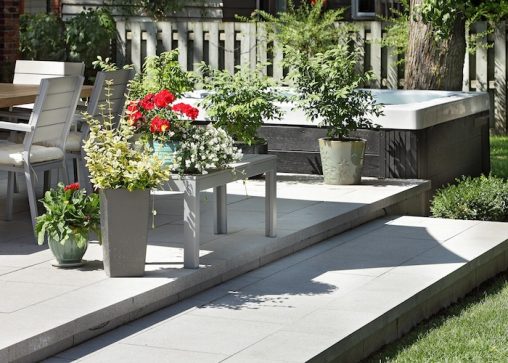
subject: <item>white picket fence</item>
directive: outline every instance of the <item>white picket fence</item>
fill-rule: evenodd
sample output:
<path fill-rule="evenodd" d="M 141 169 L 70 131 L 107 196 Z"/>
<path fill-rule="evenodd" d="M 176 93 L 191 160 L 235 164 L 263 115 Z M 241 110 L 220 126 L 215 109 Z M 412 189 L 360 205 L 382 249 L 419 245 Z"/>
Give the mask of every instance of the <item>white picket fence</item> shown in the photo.
<path fill-rule="evenodd" d="M 117 64 L 132 63 L 139 71 L 146 56 L 154 55 L 167 50 L 179 48 L 179 61 L 184 69 L 193 70 L 195 64 L 204 61 L 214 67 L 234 72 L 235 65 L 247 65 L 254 67 L 256 63 L 268 61 L 272 64 L 263 68 L 265 73 L 277 79 L 283 79 L 284 73 L 281 63 L 283 55 L 276 45 L 269 47 L 267 43 L 266 29 L 263 24 L 212 21 L 208 22 L 198 21 L 159 22 L 149 21 L 145 18 L 131 18 L 126 21 L 117 21 L 117 27 L 120 39 L 117 45 Z M 480 41 L 486 46 L 478 48 L 475 54 L 467 56 L 464 67 L 464 83 L 463 90 L 489 91 L 494 108 L 491 125 L 497 133 L 506 133 L 508 129 L 507 124 L 507 98 L 506 87 L 507 65 L 506 59 L 507 51 L 507 29 L 506 22 L 497 24 L 494 32 Z M 377 80 L 371 86 L 375 88 L 397 89 L 402 87 L 402 71 L 397 64 L 397 54 L 391 49 L 382 48 L 377 40 L 384 36 L 384 26 L 381 21 L 355 22 L 358 29 L 357 46 L 365 48 L 365 56 L 359 67 L 372 70 Z M 481 32 L 487 28 L 487 23 L 476 23 L 471 32 Z"/>

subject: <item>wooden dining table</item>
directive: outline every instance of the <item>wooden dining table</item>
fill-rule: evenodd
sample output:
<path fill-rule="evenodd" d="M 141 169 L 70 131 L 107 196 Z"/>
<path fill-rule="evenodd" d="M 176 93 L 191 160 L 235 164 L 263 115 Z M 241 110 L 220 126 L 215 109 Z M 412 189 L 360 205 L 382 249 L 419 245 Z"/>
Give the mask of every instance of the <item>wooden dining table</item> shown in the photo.
<path fill-rule="evenodd" d="M 25 104 L 34 103 L 39 93 L 39 84 L 35 85 L 16 84 L 10 83 L 0 83 L 0 108 L 5 108 Z M 81 92 L 81 97 L 86 98 L 90 96 L 92 91 L 93 86 L 89 85 L 83 85 Z"/>

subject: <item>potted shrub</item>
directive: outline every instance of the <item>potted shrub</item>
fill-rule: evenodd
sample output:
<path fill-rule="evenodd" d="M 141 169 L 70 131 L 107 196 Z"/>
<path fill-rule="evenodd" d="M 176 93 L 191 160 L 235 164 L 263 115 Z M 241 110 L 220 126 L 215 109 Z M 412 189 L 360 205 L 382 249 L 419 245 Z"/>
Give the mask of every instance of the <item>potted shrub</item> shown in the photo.
<path fill-rule="evenodd" d="M 304 53 L 297 51 L 290 55 L 294 68 L 290 78 L 294 81 L 297 92 L 296 100 L 311 120 L 320 119 L 319 126 L 327 127 L 327 137 L 319 140 L 321 158 L 325 184 L 360 184 L 366 141 L 349 135 L 355 130 L 376 127 L 370 120 L 369 116 L 373 115 L 378 116 L 382 114 L 381 109 L 369 91 L 357 89 L 372 78 L 372 73 L 358 73 L 356 67 L 358 59 L 361 55 L 360 50 L 351 50 L 345 42 L 337 45 L 333 48 L 310 56 Z"/>
<path fill-rule="evenodd" d="M 156 187 L 168 180 L 170 173 L 168 168 L 156 157 L 145 143 L 131 141 L 134 134 L 134 129 L 126 119 L 122 119 L 117 127 L 113 127 L 113 118 L 105 116 L 102 122 L 87 115 L 86 119 L 90 126 L 90 135 L 83 148 L 86 153 L 85 158 L 91 181 L 96 189 L 99 189 L 104 260 L 104 267 L 107 275 L 112 277 L 133 276 L 142 276 L 144 272 L 150 209 L 149 204 L 150 188 Z"/>
<path fill-rule="evenodd" d="M 87 195 L 85 190 L 80 188 L 78 182 L 65 186 L 60 182 L 55 189 L 51 189 L 45 193 L 44 197 L 41 201 L 46 212 L 38 217 L 35 225 L 39 245 L 43 244 L 47 238 L 49 246 L 56 259 L 53 265 L 59 267 L 74 267 L 83 265 L 82 257 L 87 251 L 89 235 L 92 231 L 100 235 L 99 198 L 97 194 Z"/>
<path fill-rule="evenodd" d="M 155 93 L 149 93 L 145 95 L 140 99 L 130 101 L 127 107 L 127 112 L 129 125 L 134 127 L 134 132 L 140 135 L 143 141 L 152 144 L 156 155 L 163 161 L 165 165 L 171 166 L 173 162 L 173 154 L 178 148 L 186 131 L 190 128 L 191 124 L 198 116 L 199 110 L 191 105 L 180 102 L 175 102 L 176 98 L 174 94 L 165 88 Z"/>
<path fill-rule="evenodd" d="M 223 127 L 229 135 L 231 135 L 243 153 L 267 153 L 268 149 L 266 140 L 259 138 L 256 133 L 265 120 L 280 119 L 284 113 L 276 103 L 284 101 L 284 97 L 275 88 L 275 82 L 261 73 L 259 69 L 254 71 L 246 67 L 237 67 L 237 72 L 233 75 L 226 71 L 213 69 L 203 63 L 200 68 L 200 72 L 205 75 L 202 80 L 204 90 L 210 91 L 200 104 L 217 127 Z"/>

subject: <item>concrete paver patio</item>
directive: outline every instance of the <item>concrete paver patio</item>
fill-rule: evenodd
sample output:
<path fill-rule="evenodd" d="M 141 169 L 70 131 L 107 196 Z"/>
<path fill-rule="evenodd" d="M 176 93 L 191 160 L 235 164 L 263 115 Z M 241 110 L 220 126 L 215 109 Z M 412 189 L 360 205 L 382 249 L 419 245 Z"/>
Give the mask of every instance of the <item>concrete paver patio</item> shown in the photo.
<path fill-rule="evenodd" d="M 180 195 L 160 192 L 155 198 L 155 228 L 150 233 L 145 277 L 108 279 L 102 268 L 102 250 L 95 242 L 90 245 L 85 257 L 88 262 L 84 267 L 74 270 L 60 270 L 51 266 L 52 255 L 46 246 L 37 246 L 33 238 L 22 190 L 15 203 L 17 211 L 12 222 L 0 221 L 0 324 L 0 361 L 35 361 L 56 353 L 120 325 L 177 302 L 206 289 L 371 220 L 392 212 L 404 213 L 419 206 L 429 189 L 429 182 L 365 179 L 362 185 L 343 187 L 323 185 L 319 178 L 308 177 L 280 176 L 278 183 L 278 226 L 276 238 L 264 237 L 264 182 L 254 180 L 228 185 L 228 235 L 213 235 L 213 199 L 209 193 L 203 193 L 201 224 L 201 268 L 197 270 L 183 269 L 182 233 L 182 199 Z M 0 174 L 0 191 L 5 190 L 5 181 Z M 0 192 L 0 205 L 4 203 L 4 192 Z M 266 333 L 265 327 L 260 327 L 259 337 Z"/>

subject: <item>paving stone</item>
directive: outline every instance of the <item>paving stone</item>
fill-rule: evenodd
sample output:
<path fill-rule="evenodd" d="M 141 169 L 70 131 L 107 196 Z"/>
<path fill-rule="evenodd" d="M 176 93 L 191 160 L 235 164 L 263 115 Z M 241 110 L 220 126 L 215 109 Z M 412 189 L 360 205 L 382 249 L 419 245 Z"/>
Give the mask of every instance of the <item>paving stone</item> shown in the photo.
<path fill-rule="evenodd" d="M 203 316 L 194 316 L 191 314 L 184 314 L 154 328 L 130 338 L 126 339 L 126 343 L 138 345 L 147 345 L 155 347 L 222 354 L 226 354 L 230 355 L 242 350 L 282 327 L 279 324 L 242 321 L 231 319 L 210 318 Z"/>
<path fill-rule="evenodd" d="M 175 362 L 196 363 L 219 362 L 226 358 L 228 355 L 194 351 L 188 351 L 177 349 L 164 349 L 157 347 L 133 345 L 129 344 L 118 344 L 91 353 L 80 358 L 78 362 L 128 362 L 137 363 L 145 361 L 175 363 Z"/>

